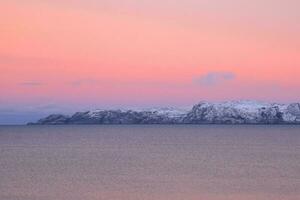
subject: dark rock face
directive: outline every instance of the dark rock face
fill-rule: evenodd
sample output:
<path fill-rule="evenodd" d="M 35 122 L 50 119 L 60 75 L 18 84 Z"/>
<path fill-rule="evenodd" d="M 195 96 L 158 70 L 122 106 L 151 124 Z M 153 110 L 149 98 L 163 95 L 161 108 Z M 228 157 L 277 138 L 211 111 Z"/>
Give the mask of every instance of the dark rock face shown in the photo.
<path fill-rule="evenodd" d="M 259 114 L 260 118 L 257 119 L 258 123 L 267 124 L 277 124 L 284 123 L 283 116 L 283 112 L 281 112 L 278 106 L 274 106 L 266 109 L 259 109 Z"/>
<path fill-rule="evenodd" d="M 190 111 L 179 112 L 176 110 L 166 111 L 165 109 L 148 111 L 140 111 L 128 110 L 124 111 L 120 110 L 102 110 L 83 112 L 78 112 L 71 116 L 59 115 L 51 115 L 34 123 L 29 124 L 41 124 L 39 125 L 47 124 L 51 125 L 62 124 L 300 124 L 300 103 L 286 104 L 264 103 L 249 101 L 231 101 L 229 102 L 214 103 L 206 102 L 202 102 L 196 105 Z"/>

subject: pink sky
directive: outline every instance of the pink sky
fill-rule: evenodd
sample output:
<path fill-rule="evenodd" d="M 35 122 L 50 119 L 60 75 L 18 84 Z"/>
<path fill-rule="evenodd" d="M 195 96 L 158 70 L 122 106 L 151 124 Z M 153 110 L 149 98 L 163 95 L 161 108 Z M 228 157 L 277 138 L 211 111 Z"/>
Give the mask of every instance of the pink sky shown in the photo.
<path fill-rule="evenodd" d="M 100 107 L 121 106 L 188 105 L 196 103 L 201 100 L 213 100 L 248 99 L 289 102 L 300 101 L 300 11 L 300 0 L 201 0 L 167 1 L 153 0 L 80 0 L 73 1 L 61 0 L 26 0 L 1 0 L 0 5 L 0 87 L 1 91 L 0 102 L 2 108 L 11 105 L 43 105 L 48 103 L 96 106 Z"/>

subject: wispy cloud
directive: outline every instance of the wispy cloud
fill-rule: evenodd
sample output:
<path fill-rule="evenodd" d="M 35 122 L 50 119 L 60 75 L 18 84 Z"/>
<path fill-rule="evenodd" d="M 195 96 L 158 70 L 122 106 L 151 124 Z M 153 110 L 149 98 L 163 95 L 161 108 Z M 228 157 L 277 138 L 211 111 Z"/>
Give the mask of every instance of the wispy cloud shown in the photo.
<path fill-rule="evenodd" d="M 27 82 L 23 82 L 19 83 L 19 85 L 31 87 L 33 87 L 45 85 L 45 83 L 36 81 L 25 81 Z"/>
<path fill-rule="evenodd" d="M 71 85 L 75 87 L 79 87 L 85 85 L 93 85 L 97 83 L 97 80 L 92 79 L 88 79 L 88 78 L 86 79 L 82 79 L 76 80 L 72 82 L 71 81 Z"/>
<path fill-rule="evenodd" d="M 224 83 L 225 82 L 230 81 L 235 79 L 236 77 L 235 73 L 231 72 L 210 72 L 194 79 L 194 82 L 202 86 L 213 86 Z"/>

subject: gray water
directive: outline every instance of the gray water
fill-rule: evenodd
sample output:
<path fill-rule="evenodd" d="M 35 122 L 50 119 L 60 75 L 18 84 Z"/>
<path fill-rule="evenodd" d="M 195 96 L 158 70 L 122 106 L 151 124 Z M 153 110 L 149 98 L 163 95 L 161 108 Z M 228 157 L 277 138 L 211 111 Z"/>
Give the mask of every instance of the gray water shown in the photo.
<path fill-rule="evenodd" d="M 193 125 L 167 126 L 155 126 L 0 126 L 0 200 L 7 200 L 300 200 L 300 126 L 197 126 Z"/>

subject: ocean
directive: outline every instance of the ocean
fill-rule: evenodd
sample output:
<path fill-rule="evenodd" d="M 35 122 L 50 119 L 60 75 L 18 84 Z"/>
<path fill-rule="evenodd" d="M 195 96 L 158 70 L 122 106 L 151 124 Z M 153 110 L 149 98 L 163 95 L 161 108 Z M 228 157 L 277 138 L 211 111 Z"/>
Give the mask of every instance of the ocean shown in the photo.
<path fill-rule="evenodd" d="M 7 200 L 300 200 L 300 126 L 261 125 L 87 125 L 71 126 L 0 126 L 0 200 Z"/>

